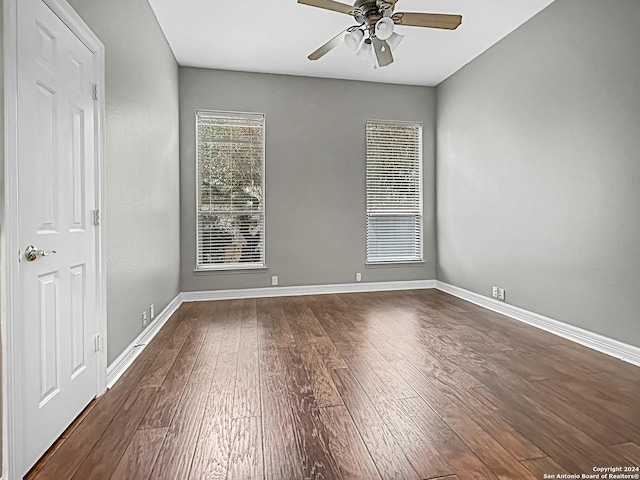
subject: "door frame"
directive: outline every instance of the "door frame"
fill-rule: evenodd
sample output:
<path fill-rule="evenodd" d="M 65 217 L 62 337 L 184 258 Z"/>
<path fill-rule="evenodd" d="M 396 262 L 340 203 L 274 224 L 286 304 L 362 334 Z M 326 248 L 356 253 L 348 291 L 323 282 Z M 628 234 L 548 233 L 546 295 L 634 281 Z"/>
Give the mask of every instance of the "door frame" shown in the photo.
<path fill-rule="evenodd" d="M 21 411 L 20 384 L 23 377 L 22 368 L 17 356 L 17 328 L 21 317 L 19 287 L 20 283 L 19 254 L 22 248 L 18 236 L 18 137 L 17 120 L 18 98 L 17 14 L 20 3 L 43 1 L 89 49 L 96 60 L 94 73 L 96 78 L 98 100 L 94 103 L 96 171 L 95 177 L 96 207 L 101 214 L 96 233 L 96 271 L 97 277 L 96 308 L 97 333 L 102 339 L 102 349 L 97 354 L 97 374 L 96 397 L 106 392 L 107 384 L 106 239 L 106 231 L 104 218 L 105 192 L 105 77 L 105 49 L 102 43 L 81 18 L 65 0 L 4 0 L 4 135 L 4 188 L 0 216 L 0 284 L 2 288 L 0 300 L 0 332 L 2 336 L 2 364 L 3 434 L 2 471 L 0 477 L 9 480 L 19 477 L 15 467 L 22 453 L 15 439 L 19 438 L 21 423 Z"/>

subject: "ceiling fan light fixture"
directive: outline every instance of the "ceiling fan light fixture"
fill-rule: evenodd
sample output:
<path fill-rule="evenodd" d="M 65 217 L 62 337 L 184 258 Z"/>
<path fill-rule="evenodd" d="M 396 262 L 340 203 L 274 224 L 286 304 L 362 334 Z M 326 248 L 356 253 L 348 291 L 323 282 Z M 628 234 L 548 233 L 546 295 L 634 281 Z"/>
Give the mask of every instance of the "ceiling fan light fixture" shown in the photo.
<path fill-rule="evenodd" d="M 360 46 L 364 37 L 364 32 L 360 28 L 349 33 L 345 37 L 344 42 L 346 47 L 350 50 L 356 52 Z"/>
<path fill-rule="evenodd" d="M 387 41 L 388 44 L 392 50 L 393 52 L 396 49 L 403 39 L 404 37 L 405 36 L 394 32 L 389 38 Z"/>
<path fill-rule="evenodd" d="M 375 28 L 375 36 L 381 40 L 386 40 L 392 36 L 394 32 L 394 23 L 392 19 L 388 17 L 383 17 L 376 23 Z"/>
<path fill-rule="evenodd" d="M 362 44 L 360 48 L 356 53 L 357 57 L 363 60 L 370 60 L 373 56 L 373 48 L 370 42 L 371 41 L 367 42 L 366 39 Z"/>

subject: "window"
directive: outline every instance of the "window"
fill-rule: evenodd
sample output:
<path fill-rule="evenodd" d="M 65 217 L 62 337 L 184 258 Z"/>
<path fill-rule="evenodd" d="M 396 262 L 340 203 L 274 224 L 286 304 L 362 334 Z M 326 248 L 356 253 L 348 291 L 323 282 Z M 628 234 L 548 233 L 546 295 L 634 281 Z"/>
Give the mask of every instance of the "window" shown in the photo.
<path fill-rule="evenodd" d="M 366 125 L 366 145 L 367 151 L 366 164 L 367 226 L 367 263 L 422 261 L 422 126 L 418 123 L 406 123 L 379 121 L 368 121 Z"/>
<path fill-rule="evenodd" d="M 197 270 L 258 268 L 265 266 L 264 253 L 264 115 L 257 114 L 198 111 L 196 115 L 197 147 Z"/>

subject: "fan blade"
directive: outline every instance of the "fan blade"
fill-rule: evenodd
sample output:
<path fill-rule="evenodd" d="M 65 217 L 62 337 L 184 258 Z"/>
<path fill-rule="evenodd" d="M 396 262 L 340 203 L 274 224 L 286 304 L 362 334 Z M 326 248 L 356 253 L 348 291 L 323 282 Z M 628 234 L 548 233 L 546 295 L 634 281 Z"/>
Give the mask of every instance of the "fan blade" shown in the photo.
<path fill-rule="evenodd" d="M 350 15 L 353 11 L 354 7 L 349 5 L 338 2 L 331 0 L 298 0 L 298 3 L 319 8 L 320 8 Z"/>
<path fill-rule="evenodd" d="M 345 30 L 330 40 L 308 56 L 308 60 L 317 60 L 333 49 L 339 45 L 344 42 L 344 40 L 347 30 Z"/>
<path fill-rule="evenodd" d="M 382 67 L 386 66 L 390 64 L 394 61 L 391 49 L 388 44 L 385 40 L 381 40 L 376 37 L 372 37 L 371 39 L 374 50 L 379 66 Z"/>
<path fill-rule="evenodd" d="M 423 27 L 445 29 L 454 30 L 462 23 L 462 15 L 437 14 L 423 13 L 414 13 L 402 12 L 393 14 L 392 18 L 396 24 L 403 25 Z"/>

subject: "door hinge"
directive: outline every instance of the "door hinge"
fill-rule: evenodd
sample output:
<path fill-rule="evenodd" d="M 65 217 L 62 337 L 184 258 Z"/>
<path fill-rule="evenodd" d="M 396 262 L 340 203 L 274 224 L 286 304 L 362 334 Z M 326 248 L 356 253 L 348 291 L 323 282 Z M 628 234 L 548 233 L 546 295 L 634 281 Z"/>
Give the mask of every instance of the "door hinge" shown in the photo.
<path fill-rule="evenodd" d="M 103 340 L 101 335 L 96 335 L 95 338 L 95 352 L 102 352 L 103 350 Z"/>
<path fill-rule="evenodd" d="M 93 225 L 96 226 L 100 225 L 100 211 L 98 210 L 94 210 L 92 211 L 93 219 Z"/>
<path fill-rule="evenodd" d="M 98 100 L 98 86 L 97 84 L 93 84 L 92 87 L 92 92 L 93 100 L 96 101 Z"/>

